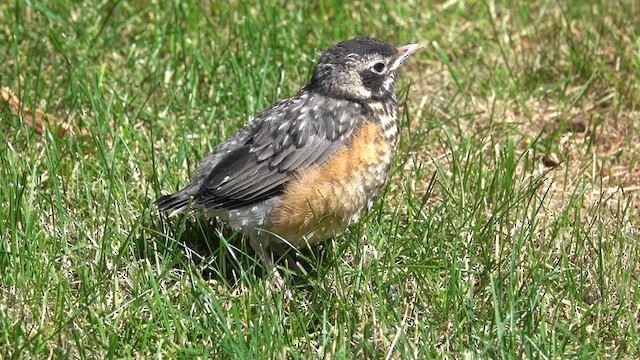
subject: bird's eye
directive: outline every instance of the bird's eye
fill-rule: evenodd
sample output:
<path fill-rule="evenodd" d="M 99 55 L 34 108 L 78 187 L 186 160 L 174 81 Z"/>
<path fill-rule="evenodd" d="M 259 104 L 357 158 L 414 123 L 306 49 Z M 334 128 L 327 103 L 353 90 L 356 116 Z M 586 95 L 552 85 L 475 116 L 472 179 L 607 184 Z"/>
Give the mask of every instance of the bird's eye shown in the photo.
<path fill-rule="evenodd" d="M 384 72 L 385 68 L 385 64 L 382 62 L 377 62 L 370 68 L 372 72 L 376 73 L 377 74 L 381 74 Z"/>

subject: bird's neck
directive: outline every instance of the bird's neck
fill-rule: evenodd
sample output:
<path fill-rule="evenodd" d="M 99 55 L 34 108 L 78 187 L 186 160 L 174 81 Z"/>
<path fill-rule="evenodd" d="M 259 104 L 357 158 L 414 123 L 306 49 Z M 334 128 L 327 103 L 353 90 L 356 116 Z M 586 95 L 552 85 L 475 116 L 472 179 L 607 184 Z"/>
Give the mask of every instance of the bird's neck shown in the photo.
<path fill-rule="evenodd" d="M 366 102 L 362 103 L 366 111 L 369 111 L 376 116 L 371 116 L 371 118 L 377 119 L 384 130 L 386 140 L 395 148 L 398 138 L 399 130 L 398 107 L 395 95 L 385 99 L 371 99 Z"/>

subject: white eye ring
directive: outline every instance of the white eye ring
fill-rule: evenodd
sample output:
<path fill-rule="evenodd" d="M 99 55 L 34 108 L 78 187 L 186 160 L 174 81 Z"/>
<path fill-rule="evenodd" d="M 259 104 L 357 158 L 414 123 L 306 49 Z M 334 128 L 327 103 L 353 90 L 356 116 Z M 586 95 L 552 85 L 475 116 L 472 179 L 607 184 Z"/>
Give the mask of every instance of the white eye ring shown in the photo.
<path fill-rule="evenodd" d="M 377 62 L 371 66 L 370 69 L 371 71 L 377 74 L 382 75 L 386 69 L 386 66 L 384 62 Z"/>

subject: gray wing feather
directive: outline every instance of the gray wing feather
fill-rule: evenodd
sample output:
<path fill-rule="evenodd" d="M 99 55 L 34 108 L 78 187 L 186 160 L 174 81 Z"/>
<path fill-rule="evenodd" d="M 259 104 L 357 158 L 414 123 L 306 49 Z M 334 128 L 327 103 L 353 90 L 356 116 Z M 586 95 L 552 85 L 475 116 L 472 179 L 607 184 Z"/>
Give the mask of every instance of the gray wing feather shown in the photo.
<path fill-rule="evenodd" d="M 298 170 L 313 164 L 322 164 L 334 153 L 349 140 L 353 132 L 364 120 L 363 110 L 359 104 L 343 100 L 331 99 L 319 94 L 310 93 L 303 91 L 295 97 L 283 101 L 267 109 L 261 113 L 235 136 L 218 146 L 211 155 L 204 159 L 196 176 L 186 188 L 173 195 L 167 196 L 158 206 L 165 209 L 183 207 L 192 198 L 191 208 L 215 208 L 234 209 L 259 202 L 282 193 L 285 184 L 293 178 Z"/>

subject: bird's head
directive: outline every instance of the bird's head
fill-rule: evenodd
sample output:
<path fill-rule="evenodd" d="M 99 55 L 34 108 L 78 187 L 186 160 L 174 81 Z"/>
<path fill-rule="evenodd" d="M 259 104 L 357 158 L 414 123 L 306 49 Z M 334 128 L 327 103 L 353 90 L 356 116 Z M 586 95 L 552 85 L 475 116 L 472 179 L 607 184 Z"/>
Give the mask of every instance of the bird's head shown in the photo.
<path fill-rule="evenodd" d="M 315 68 L 309 87 L 326 95 L 339 98 L 358 100 L 383 99 L 394 94 L 395 80 L 399 70 L 405 60 L 421 48 L 420 44 L 408 44 L 403 46 L 395 47 L 375 39 L 359 37 L 338 43 L 327 50 L 322 54 Z"/>

